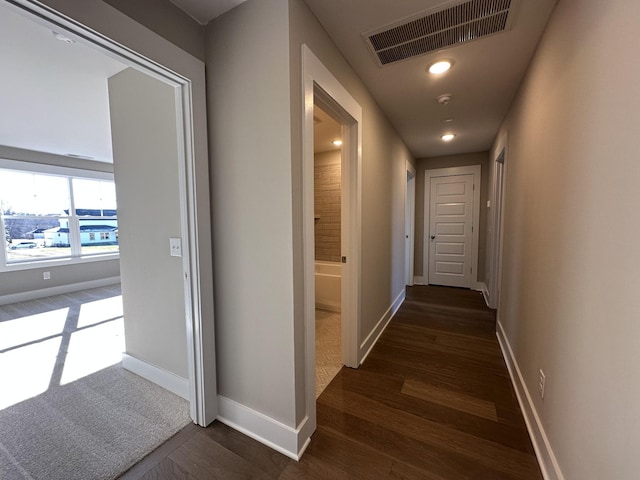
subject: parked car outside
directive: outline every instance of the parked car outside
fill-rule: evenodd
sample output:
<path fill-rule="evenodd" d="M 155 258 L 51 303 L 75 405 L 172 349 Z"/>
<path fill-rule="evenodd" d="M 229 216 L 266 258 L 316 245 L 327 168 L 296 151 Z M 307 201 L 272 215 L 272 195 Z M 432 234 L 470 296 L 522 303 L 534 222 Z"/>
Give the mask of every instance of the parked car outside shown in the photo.
<path fill-rule="evenodd" d="M 38 246 L 36 242 L 30 242 L 26 241 L 28 242 L 22 242 L 15 244 L 13 244 L 9 247 L 13 250 L 21 248 L 35 248 Z"/>

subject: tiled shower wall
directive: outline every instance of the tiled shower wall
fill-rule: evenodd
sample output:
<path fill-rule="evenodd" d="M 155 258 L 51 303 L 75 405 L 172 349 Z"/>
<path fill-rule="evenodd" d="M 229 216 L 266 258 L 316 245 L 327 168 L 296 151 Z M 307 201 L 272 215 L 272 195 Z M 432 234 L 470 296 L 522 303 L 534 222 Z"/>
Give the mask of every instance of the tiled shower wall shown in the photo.
<path fill-rule="evenodd" d="M 320 261 L 340 262 L 341 256 L 340 248 L 341 234 L 341 151 L 334 151 L 319 153 L 315 155 L 314 175 L 315 179 L 315 260 Z"/>

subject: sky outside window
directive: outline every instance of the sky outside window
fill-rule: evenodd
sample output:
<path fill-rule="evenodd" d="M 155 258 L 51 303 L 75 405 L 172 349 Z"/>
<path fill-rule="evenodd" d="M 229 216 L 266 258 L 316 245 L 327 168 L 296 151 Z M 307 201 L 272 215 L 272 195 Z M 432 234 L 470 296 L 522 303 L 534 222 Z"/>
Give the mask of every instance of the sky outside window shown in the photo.
<path fill-rule="evenodd" d="M 45 175 L 5 170 L 0 170 L 0 199 L 2 203 L 2 209 L 5 211 L 9 210 L 14 214 L 45 215 L 64 215 L 64 210 L 69 210 L 70 204 L 67 178 L 50 175 Z"/>

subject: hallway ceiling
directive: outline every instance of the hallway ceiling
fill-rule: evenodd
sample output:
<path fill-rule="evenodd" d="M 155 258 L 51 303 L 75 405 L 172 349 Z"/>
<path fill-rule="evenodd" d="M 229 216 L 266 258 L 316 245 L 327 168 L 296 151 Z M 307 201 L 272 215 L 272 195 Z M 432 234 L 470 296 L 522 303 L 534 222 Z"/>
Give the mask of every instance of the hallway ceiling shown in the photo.
<path fill-rule="evenodd" d="M 416 158 L 482 151 L 489 149 L 500 125 L 510 106 L 557 0 L 514 0 L 511 28 L 503 32 L 384 66 L 380 66 L 366 45 L 363 34 L 409 18 L 421 13 L 428 13 L 469 2 L 462 0 L 304 0 L 342 53 L 362 80 Z M 244 0 L 171 0 L 203 24 L 239 4 Z M 454 67 L 448 72 L 436 77 L 428 75 L 425 70 L 438 58 L 454 59 Z M 435 98 L 443 94 L 452 94 L 452 101 L 446 105 L 440 105 Z M 457 135 L 453 141 L 445 144 L 440 138 L 441 134 L 452 131 Z"/>
<path fill-rule="evenodd" d="M 304 0 L 364 83 L 416 158 L 480 151 L 488 150 L 520 84 L 555 4 L 557 0 L 521 0 L 516 5 L 511 30 L 381 67 L 374 59 L 363 38 L 362 34 L 413 16 L 420 12 L 428 12 L 464 2 L 447 0 L 351 0 L 347 1 Z M 427 74 L 426 70 L 435 60 L 441 58 L 454 59 L 454 66 L 450 71 L 437 77 Z M 454 96 L 448 105 L 440 105 L 435 99 L 446 92 Z M 449 143 L 443 143 L 439 136 L 448 131 L 453 131 L 457 137 Z M 453 122 L 445 123 L 444 119 L 454 118 Z"/>

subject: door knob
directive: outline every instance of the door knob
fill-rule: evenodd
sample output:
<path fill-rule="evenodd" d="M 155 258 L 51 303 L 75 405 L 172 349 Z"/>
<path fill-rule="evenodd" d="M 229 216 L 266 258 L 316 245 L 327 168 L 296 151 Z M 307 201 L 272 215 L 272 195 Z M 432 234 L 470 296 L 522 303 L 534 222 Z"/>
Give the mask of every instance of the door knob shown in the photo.
<path fill-rule="evenodd" d="M 430 237 L 432 241 L 433 240 L 435 239 L 435 235 L 431 235 Z"/>

